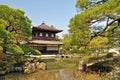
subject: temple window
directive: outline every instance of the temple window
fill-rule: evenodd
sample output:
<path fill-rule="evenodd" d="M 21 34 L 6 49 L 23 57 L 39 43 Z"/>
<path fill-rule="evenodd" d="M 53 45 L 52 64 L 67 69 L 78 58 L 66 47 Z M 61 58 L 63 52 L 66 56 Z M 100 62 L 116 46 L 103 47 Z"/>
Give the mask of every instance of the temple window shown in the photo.
<path fill-rule="evenodd" d="M 46 37 L 48 37 L 48 33 L 46 33 Z"/>
<path fill-rule="evenodd" d="M 39 36 L 43 36 L 43 34 L 41 33 L 39 33 Z"/>
<path fill-rule="evenodd" d="M 36 35 L 34 32 L 33 36 L 35 37 Z"/>
<path fill-rule="evenodd" d="M 47 49 L 47 50 L 51 51 L 49 50 L 58 50 L 58 47 L 56 46 L 48 46 Z"/>
<path fill-rule="evenodd" d="M 51 34 L 51 37 L 54 37 L 54 34 Z"/>
<path fill-rule="evenodd" d="M 38 34 L 37 32 L 35 36 L 36 36 L 37 38 Z"/>

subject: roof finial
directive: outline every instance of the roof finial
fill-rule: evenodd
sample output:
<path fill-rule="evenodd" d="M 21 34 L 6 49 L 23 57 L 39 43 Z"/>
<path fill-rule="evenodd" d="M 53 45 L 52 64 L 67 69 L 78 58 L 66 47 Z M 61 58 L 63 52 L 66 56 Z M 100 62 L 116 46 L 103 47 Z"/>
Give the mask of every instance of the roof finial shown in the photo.
<path fill-rule="evenodd" d="M 41 25 L 45 24 L 45 22 L 43 20 Z"/>

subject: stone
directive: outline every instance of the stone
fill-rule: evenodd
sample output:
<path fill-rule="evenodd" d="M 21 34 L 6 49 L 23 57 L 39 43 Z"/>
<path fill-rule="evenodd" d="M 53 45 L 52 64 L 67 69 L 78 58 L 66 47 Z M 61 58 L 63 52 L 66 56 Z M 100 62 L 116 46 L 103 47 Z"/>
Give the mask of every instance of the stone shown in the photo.
<path fill-rule="evenodd" d="M 6 71 L 2 70 L 4 71 L 0 71 L 0 75 L 5 75 L 6 73 Z"/>
<path fill-rule="evenodd" d="M 29 60 L 28 62 L 27 60 L 24 64 L 24 66 L 28 66 L 28 64 L 30 64 Z"/>
<path fill-rule="evenodd" d="M 39 69 L 41 68 L 39 67 L 40 63 L 38 62 L 36 62 L 36 68 Z"/>
<path fill-rule="evenodd" d="M 42 63 L 38 62 L 34 61 L 36 62 L 25 62 L 24 67 L 23 65 L 24 73 L 29 73 L 27 74 L 35 72 L 38 68 L 38 70 L 42 69 L 40 70 L 46 70 L 46 63 L 42 62 L 40 62 Z"/>
<path fill-rule="evenodd" d="M 15 67 L 14 66 L 13 64 L 9 66 L 9 70 L 10 72 L 14 72 Z"/>
<path fill-rule="evenodd" d="M 23 70 L 23 68 L 21 67 L 15 67 L 15 71 L 18 72 L 22 72 Z"/>
<path fill-rule="evenodd" d="M 24 73 L 32 73 L 36 71 L 36 67 L 35 63 L 31 63 L 27 62 L 26 64 L 25 62 L 24 69 Z"/>
<path fill-rule="evenodd" d="M 78 68 L 78 70 L 82 71 L 86 71 L 86 67 L 87 67 L 85 62 L 83 61 L 79 61 Z"/>
<path fill-rule="evenodd" d="M 39 69 L 44 70 L 46 70 L 47 66 L 46 68 L 46 63 L 42 62 L 39 64 Z"/>
<path fill-rule="evenodd" d="M 36 67 L 35 63 L 31 63 L 32 68 L 32 72 L 35 72 L 36 68 Z"/>
<path fill-rule="evenodd" d="M 27 67 L 25 70 L 24 68 L 24 73 L 28 73 L 27 74 L 31 73 L 29 69 Z"/>

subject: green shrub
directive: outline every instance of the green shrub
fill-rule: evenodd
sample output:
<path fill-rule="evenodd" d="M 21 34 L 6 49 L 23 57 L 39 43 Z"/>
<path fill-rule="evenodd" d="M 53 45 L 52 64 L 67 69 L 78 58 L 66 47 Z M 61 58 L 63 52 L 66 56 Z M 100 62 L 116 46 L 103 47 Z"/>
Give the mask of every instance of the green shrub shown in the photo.
<path fill-rule="evenodd" d="M 34 50 L 35 55 L 40 55 L 42 53 L 38 50 Z"/>
<path fill-rule="evenodd" d="M 22 48 L 25 54 L 29 54 L 28 53 L 35 55 L 40 55 L 42 53 L 40 51 L 36 50 L 35 50 L 31 48 L 27 45 L 21 45 Z"/>

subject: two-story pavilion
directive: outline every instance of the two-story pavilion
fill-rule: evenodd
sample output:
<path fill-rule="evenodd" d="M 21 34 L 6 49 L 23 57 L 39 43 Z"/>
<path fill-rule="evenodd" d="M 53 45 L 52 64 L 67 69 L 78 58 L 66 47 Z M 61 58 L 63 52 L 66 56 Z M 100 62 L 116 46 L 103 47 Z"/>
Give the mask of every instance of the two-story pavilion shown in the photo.
<path fill-rule="evenodd" d="M 37 26 L 33 26 L 32 29 L 32 39 L 28 41 L 28 43 L 31 48 L 39 50 L 41 52 L 43 53 L 41 54 L 58 54 L 59 52 L 59 48 L 61 44 L 62 46 L 62 41 L 61 43 L 59 39 L 58 41 L 55 37 L 57 32 L 58 33 L 63 31 L 61 30 L 56 29 L 51 26 L 49 26 L 44 23 L 40 24 L 42 25 Z"/>

